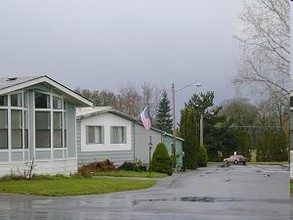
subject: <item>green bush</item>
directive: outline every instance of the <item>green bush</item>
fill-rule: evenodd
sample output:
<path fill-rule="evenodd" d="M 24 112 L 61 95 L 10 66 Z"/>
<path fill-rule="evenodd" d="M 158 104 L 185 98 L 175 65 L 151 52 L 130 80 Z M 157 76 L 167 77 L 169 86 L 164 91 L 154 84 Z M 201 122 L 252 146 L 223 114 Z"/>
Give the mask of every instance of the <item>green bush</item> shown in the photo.
<path fill-rule="evenodd" d="M 172 175 L 173 170 L 172 165 L 172 161 L 169 155 L 168 154 L 165 144 L 161 143 L 159 143 L 156 148 L 153 154 L 153 156 L 151 162 L 151 170 L 157 172 L 161 173 L 165 173 L 169 175 Z"/>
<path fill-rule="evenodd" d="M 142 165 L 141 161 L 135 162 L 129 162 L 125 161 L 121 166 L 119 166 L 118 170 L 133 171 L 146 171 L 146 167 Z"/>
<path fill-rule="evenodd" d="M 198 166 L 201 167 L 206 167 L 207 165 L 208 160 L 208 156 L 207 152 L 206 147 L 202 145 L 203 146 L 200 146 L 198 153 Z"/>

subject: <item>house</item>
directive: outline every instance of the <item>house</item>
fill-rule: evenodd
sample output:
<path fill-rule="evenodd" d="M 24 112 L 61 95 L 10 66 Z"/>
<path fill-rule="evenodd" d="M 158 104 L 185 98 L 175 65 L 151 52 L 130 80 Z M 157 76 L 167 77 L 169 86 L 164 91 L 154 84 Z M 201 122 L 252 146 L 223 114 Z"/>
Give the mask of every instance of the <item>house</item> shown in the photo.
<path fill-rule="evenodd" d="M 0 78 L 0 176 L 12 173 L 22 172 L 27 169 L 25 163 L 34 161 L 35 167 L 35 173 L 46 174 L 54 174 L 58 173 L 67 174 L 72 173 L 77 171 L 76 131 L 76 121 L 75 119 L 76 107 L 87 107 L 92 106 L 92 103 L 61 84 L 45 75 L 44 76 Z"/>
<path fill-rule="evenodd" d="M 143 126 L 138 119 L 116 110 L 109 107 L 95 107 L 93 108 L 81 108 L 77 109 L 77 142 L 78 162 L 78 166 L 93 162 L 102 161 L 108 159 L 117 165 L 121 165 L 124 161 L 132 161 L 130 162 L 140 161 L 144 164 L 149 164 L 149 152 L 152 155 L 158 143 L 164 142 L 170 155 L 172 151 L 172 146 L 173 136 L 153 127 L 149 131 L 145 130 Z M 182 164 L 182 157 L 183 139 L 177 138 L 177 152 L 178 156 L 177 163 Z M 149 150 L 151 146 L 151 153 Z"/>

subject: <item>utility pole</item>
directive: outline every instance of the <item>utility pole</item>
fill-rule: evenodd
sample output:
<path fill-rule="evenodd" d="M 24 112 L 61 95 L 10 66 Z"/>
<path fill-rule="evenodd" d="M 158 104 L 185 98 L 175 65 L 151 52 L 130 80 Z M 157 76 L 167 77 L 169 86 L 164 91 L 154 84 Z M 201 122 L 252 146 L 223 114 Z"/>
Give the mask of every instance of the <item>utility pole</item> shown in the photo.
<path fill-rule="evenodd" d="M 176 168 L 176 119 L 175 102 L 175 86 L 173 82 L 172 84 L 172 102 L 173 118 L 173 144 L 172 148 L 173 158 L 173 167 Z"/>

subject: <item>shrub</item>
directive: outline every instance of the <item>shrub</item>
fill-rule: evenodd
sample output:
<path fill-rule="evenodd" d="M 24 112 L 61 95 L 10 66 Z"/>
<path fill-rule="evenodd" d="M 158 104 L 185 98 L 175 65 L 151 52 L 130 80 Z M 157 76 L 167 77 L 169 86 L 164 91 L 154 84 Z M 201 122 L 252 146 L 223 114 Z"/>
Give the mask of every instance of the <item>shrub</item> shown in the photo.
<path fill-rule="evenodd" d="M 21 175 L 17 175 L 13 173 L 10 174 L 6 175 L 5 175 L 0 178 L 0 181 L 12 181 L 23 180 L 27 180 L 27 178 Z"/>
<path fill-rule="evenodd" d="M 133 171 L 146 171 L 146 167 L 142 165 L 141 161 L 135 162 L 129 162 L 125 161 L 121 166 L 119 166 L 118 170 Z"/>
<path fill-rule="evenodd" d="M 90 177 L 92 173 L 99 171 L 112 171 L 116 170 L 116 168 L 113 162 L 109 162 L 111 161 L 107 159 L 107 160 L 99 162 L 95 162 L 84 165 L 78 169 L 78 176 L 89 177 Z"/>
<path fill-rule="evenodd" d="M 200 146 L 198 153 L 198 166 L 201 167 L 206 167 L 207 165 L 208 160 L 208 156 L 207 152 L 206 147 L 202 145 L 203 146 Z"/>
<path fill-rule="evenodd" d="M 156 148 L 153 154 L 153 156 L 151 162 L 151 170 L 157 172 L 161 173 L 165 173 L 169 175 L 172 175 L 172 170 L 173 172 L 172 165 L 172 161 L 169 155 L 168 154 L 165 144 L 161 143 L 159 143 Z"/>

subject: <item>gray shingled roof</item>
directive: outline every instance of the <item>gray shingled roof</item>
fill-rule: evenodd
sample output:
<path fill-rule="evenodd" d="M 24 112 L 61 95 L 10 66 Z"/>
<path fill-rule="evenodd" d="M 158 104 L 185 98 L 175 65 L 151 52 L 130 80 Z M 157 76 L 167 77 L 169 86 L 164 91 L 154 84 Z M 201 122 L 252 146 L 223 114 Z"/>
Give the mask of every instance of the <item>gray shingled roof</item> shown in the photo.
<path fill-rule="evenodd" d="M 37 78 L 42 77 L 43 76 L 28 76 L 24 77 L 18 77 L 0 78 L 0 90 L 13 86 L 19 84 L 36 79 Z"/>

